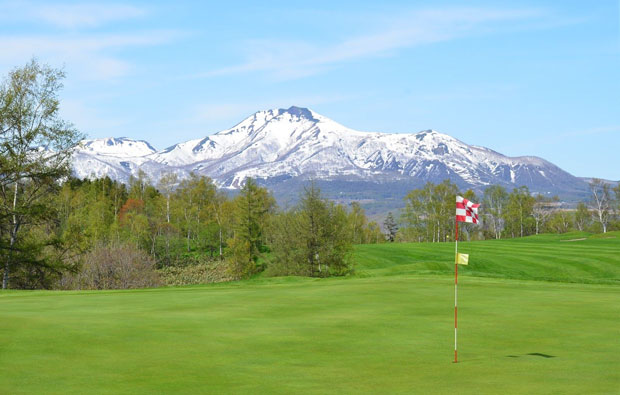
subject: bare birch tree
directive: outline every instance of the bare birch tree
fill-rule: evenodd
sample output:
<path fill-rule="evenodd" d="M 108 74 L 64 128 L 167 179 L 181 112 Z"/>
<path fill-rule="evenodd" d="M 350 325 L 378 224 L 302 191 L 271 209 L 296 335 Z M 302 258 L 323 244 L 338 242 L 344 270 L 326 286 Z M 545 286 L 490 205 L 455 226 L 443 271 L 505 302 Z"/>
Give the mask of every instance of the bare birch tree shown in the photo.
<path fill-rule="evenodd" d="M 611 202 L 610 185 L 599 179 L 594 178 L 589 184 L 592 195 L 591 203 L 592 203 L 596 221 L 600 223 L 604 234 L 607 232 L 607 226 L 609 222 L 611 214 Z"/>

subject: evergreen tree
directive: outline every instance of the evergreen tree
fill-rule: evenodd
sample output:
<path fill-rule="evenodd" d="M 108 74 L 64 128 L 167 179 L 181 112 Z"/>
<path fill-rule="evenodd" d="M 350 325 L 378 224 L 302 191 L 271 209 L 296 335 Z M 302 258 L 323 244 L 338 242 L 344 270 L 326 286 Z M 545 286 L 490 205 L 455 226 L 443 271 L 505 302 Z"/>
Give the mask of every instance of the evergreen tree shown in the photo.
<path fill-rule="evenodd" d="M 243 187 L 235 200 L 235 219 L 234 236 L 230 243 L 232 254 L 232 274 L 238 278 L 245 277 L 256 271 L 256 263 L 264 245 L 264 231 L 268 217 L 275 206 L 275 201 L 266 189 L 258 186 L 256 182 L 251 178 L 247 178 Z"/>
<path fill-rule="evenodd" d="M 337 205 L 323 198 L 319 188 L 312 182 L 309 186 L 305 187 L 299 203 L 294 209 L 277 216 L 272 227 L 274 235 L 272 236 L 275 259 L 274 265 L 278 268 L 273 272 L 278 275 L 289 274 L 305 275 L 317 277 L 327 277 L 333 275 L 342 275 L 351 271 L 352 236 L 350 218 L 343 206 Z"/>
<path fill-rule="evenodd" d="M 386 233 L 386 238 L 387 238 L 389 242 L 394 242 L 396 235 L 398 231 L 398 227 L 392 213 L 390 212 L 389 212 L 386 217 L 385 221 L 384 222 L 384 226 Z"/>

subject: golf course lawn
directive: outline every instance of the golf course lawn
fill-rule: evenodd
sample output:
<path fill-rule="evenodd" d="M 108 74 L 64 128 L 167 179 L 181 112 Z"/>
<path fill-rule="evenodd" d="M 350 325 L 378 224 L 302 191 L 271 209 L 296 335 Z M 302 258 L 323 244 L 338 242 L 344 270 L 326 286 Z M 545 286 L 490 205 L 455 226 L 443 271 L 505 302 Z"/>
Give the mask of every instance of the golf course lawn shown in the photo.
<path fill-rule="evenodd" d="M 459 252 L 469 254 L 471 264 L 460 269 L 459 275 L 485 277 L 587 283 L 612 284 L 620 285 L 620 231 L 603 234 L 590 234 L 583 232 L 574 232 L 560 235 L 554 234 L 547 234 L 514 239 L 459 242 Z M 454 243 L 396 243 L 394 244 L 364 245 L 356 246 L 356 271 L 358 275 L 439 274 L 454 273 Z"/>
<path fill-rule="evenodd" d="M 371 246 L 362 246 L 356 252 L 361 263 L 358 276 L 331 279 L 263 278 L 241 282 L 190 287 L 113 291 L 12 291 L 0 293 L 0 393 L 107 393 L 111 394 L 158 393 L 363 393 L 615 394 L 620 392 L 620 286 L 613 284 L 591 284 L 480 277 L 469 274 L 459 277 L 459 364 L 453 364 L 453 278 L 448 274 L 422 274 L 408 270 L 385 272 L 397 263 L 372 262 Z M 404 245 L 374 246 L 387 261 L 391 247 L 398 256 Z M 532 238 L 546 255 L 554 241 Z M 436 246 L 417 245 L 421 257 Z M 614 249 L 620 255 L 620 244 L 606 244 L 602 248 Z M 474 268 L 477 260 L 472 253 L 468 270 Z M 574 248 L 570 242 L 556 248 Z M 596 256 L 598 249 L 585 249 Z M 601 263 L 602 270 L 613 270 Z"/>

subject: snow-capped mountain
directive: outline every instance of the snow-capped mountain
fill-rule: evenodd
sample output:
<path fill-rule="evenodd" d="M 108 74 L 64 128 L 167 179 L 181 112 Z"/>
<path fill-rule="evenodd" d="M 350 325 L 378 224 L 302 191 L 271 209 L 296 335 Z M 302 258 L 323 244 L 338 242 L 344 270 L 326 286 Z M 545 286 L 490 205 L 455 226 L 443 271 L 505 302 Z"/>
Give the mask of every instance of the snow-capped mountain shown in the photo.
<path fill-rule="evenodd" d="M 253 177 L 268 185 L 275 186 L 286 181 L 312 178 L 317 180 L 388 185 L 395 183 L 418 186 L 428 181 L 437 182 L 449 179 L 461 187 L 482 190 L 486 185 L 496 184 L 512 187 L 527 185 L 533 192 L 569 194 L 584 190 L 586 183 L 539 157 L 508 157 L 487 148 L 466 144 L 450 136 L 431 130 L 410 134 L 392 134 L 352 130 L 306 108 L 292 107 L 257 112 L 232 128 L 206 137 L 177 144 L 158 152 L 146 142 L 124 138 L 88 140 L 75 150 L 74 170 L 77 177 L 99 177 L 105 175 L 125 182 L 141 168 L 155 181 L 165 172 L 176 172 L 182 179 L 192 172 L 210 177 L 221 187 L 238 188 L 246 177 Z"/>

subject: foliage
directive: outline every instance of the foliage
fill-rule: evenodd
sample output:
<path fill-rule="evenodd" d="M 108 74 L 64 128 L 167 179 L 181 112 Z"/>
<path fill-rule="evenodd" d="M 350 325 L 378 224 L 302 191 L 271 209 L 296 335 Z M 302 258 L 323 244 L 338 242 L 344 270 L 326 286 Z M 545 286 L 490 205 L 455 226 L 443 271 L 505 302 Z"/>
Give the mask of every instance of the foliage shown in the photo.
<path fill-rule="evenodd" d="M 229 273 L 229 269 L 228 262 L 219 261 L 208 261 L 192 264 L 177 266 L 167 266 L 158 270 L 162 283 L 169 286 L 175 286 L 214 283 L 233 280 Z"/>
<path fill-rule="evenodd" d="M 77 144 L 81 136 L 70 124 L 60 118 L 58 93 L 62 86 L 63 72 L 32 60 L 23 67 L 12 70 L 0 88 L 0 247 L 2 251 L 3 275 L 2 287 L 7 288 L 11 280 L 29 288 L 29 280 L 20 274 L 35 273 L 43 277 L 47 271 L 57 272 L 61 269 L 62 261 L 53 261 L 52 257 L 65 247 L 55 231 L 54 222 L 57 216 L 52 197 L 59 190 L 58 180 L 69 175 L 72 148 Z M 41 286 L 42 282 L 37 280 L 36 286 Z"/>
<path fill-rule="evenodd" d="M 589 225 L 591 221 L 592 215 L 589 210 L 587 206 L 584 202 L 580 202 L 577 207 L 574 213 L 574 220 L 575 228 L 580 231 L 586 230 Z"/>
<path fill-rule="evenodd" d="M 607 227 L 610 221 L 613 211 L 610 185 L 599 179 L 594 178 L 589 184 L 592 196 L 591 204 L 596 220 L 600 225 L 603 233 L 607 233 Z"/>
<path fill-rule="evenodd" d="M 86 254 L 83 265 L 78 273 L 66 275 L 61 282 L 61 287 L 69 289 L 120 289 L 154 287 L 162 284 L 158 274 L 155 269 L 155 263 L 149 255 L 130 244 L 122 245 L 99 245 Z"/>
<path fill-rule="evenodd" d="M 556 195 L 552 198 L 548 198 L 542 195 L 538 195 L 534 198 L 535 200 L 532 209 L 532 216 L 535 222 L 535 234 L 539 234 L 540 230 L 544 227 L 547 221 L 556 213 L 559 208 L 559 199 Z M 568 230 L 568 220 L 562 213 L 554 216 L 555 220 L 554 224 L 557 229 L 564 229 L 564 232 L 557 232 L 562 234 Z M 561 220 L 559 223 L 557 219 Z"/>
<path fill-rule="evenodd" d="M 483 200 L 481 205 L 482 207 L 481 211 L 484 222 L 490 224 L 494 238 L 497 239 L 502 239 L 502 234 L 505 228 L 505 211 L 508 200 L 508 194 L 502 186 L 494 185 L 495 186 L 490 186 L 485 189 Z"/>
<path fill-rule="evenodd" d="M 273 233 L 273 262 L 270 266 L 269 274 L 276 275 L 304 275 L 316 277 L 327 277 L 333 275 L 343 275 L 349 273 L 352 267 L 351 256 L 352 239 L 353 235 L 349 230 L 351 226 L 350 222 L 351 214 L 348 215 L 343 207 L 326 200 L 321 195 L 320 189 L 312 182 L 308 187 L 304 188 L 304 192 L 297 207 L 278 215 L 274 220 Z"/>
<path fill-rule="evenodd" d="M 384 225 L 386 232 L 386 237 L 389 242 L 394 242 L 396 235 L 398 231 L 398 227 L 394 218 L 392 212 L 389 212 L 386 217 L 385 222 L 384 220 Z"/>
<path fill-rule="evenodd" d="M 235 221 L 233 225 L 234 235 L 229 241 L 231 253 L 231 275 L 236 278 L 244 278 L 256 272 L 257 268 L 256 264 L 261 253 L 264 249 L 266 223 L 275 207 L 275 200 L 265 188 L 259 187 L 253 179 L 248 178 L 235 201 L 234 210 L 234 217 Z"/>
<path fill-rule="evenodd" d="M 535 199 L 531 194 L 529 190 L 526 186 L 522 186 L 514 189 L 509 195 L 506 207 L 505 217 L 506 229 L 513 237 L 522 237 L 532 233 L 535 227 L 535 222 L 532 215 Z"/>
<path fill-rule="evenodd" d="M 447 236 L 453 234 L 454 228 L 454 220 L 455 198 L 458 192 L 457 186 L 446 179 L 444 182 L 436 185 L 430 182 L 425 185 L 423 189 L 419 189 L 409 192 L 405 198 L 406 206 L 402 217 L 403 227 L 411 229 L 410 233 L 418 236 L 418 241 L 430 241 L 435 242 L 446 241 Z"/>

